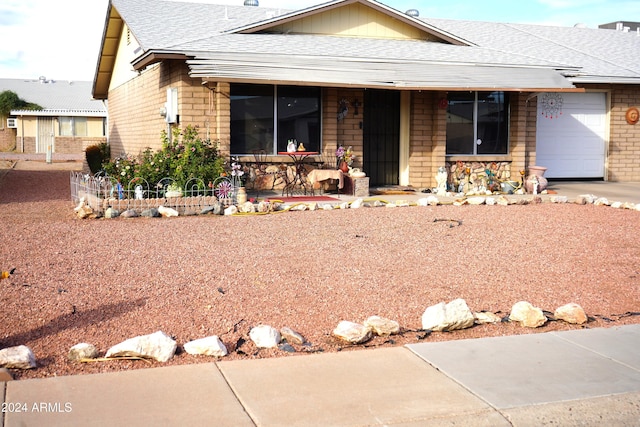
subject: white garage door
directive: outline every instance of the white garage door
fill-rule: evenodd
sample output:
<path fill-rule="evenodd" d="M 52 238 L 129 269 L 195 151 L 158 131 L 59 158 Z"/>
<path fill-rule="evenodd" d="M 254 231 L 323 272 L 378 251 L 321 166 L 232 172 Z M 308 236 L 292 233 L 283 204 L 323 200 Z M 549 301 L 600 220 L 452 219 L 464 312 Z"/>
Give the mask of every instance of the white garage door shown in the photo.
<path fill-rule="evenodd" d="M 552 178 L 603 178 L 605 173 L 606 102 L 606 93 L 545 93 L 538 96 L 536 165 L 548 167 L 545 177 Z"/>

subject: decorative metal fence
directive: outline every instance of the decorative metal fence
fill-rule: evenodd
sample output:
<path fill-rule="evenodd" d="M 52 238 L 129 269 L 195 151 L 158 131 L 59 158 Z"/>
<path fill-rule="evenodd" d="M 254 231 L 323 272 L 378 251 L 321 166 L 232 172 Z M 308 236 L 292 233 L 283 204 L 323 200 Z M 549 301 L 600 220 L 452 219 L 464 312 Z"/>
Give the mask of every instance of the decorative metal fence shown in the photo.
<path fill-rule="evenodd" d="M 142 178 L 134 178 L 124 185 L 111 177 L 103 174 L 92 175 L 79 172 L 71 172 L 70 177 L 71 199 L 76 204 L 82 201 L 96 212 L 103 212 L 110 207 L 121 211 L 133 209 L 140 213 L 145 210 L 162 206 L 172 208 L 183 214 L 188 211 L 200 211 L 218 201 L 226 207 L 236 203 L 238 190 L 241 183 L 237 178 L 221 177 L 210 183 L 206 183 L 201 179 L 195 178 L 190 180 L 181 188 L 173 178 L 164 178 L 152 185 Z"/>

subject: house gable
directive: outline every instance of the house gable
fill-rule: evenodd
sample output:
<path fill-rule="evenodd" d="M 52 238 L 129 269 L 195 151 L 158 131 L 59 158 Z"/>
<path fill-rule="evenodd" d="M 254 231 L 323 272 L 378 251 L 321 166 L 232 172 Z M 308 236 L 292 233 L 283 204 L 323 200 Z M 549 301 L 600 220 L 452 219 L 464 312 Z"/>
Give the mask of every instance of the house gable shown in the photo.
<path fill-rule="evenodd" d="M 361 3 L 353 3 L 336 8 L 309 15 L 304 15 L 300 18 L 267 28 L 259 32 L 263 33 L 298 34 L 315 34 L 367 38 L 396 39 L 413 39 L 445 42 L 445 40 L 414 25 L 410 25 L 393 16 L 386 14 Z"/>
<path fill-rule="evenodd" d="M 471 45 L 456 36 L 441 31 L 413 17 L 371 0 L 338 0 L 314 7 L 290 13 L 268 20 L 233 30 L 232 32 L 244 34 L 255 33 L 302 34 L 328 35 L 365 38 L 426 40 L 461 45 Z"/>

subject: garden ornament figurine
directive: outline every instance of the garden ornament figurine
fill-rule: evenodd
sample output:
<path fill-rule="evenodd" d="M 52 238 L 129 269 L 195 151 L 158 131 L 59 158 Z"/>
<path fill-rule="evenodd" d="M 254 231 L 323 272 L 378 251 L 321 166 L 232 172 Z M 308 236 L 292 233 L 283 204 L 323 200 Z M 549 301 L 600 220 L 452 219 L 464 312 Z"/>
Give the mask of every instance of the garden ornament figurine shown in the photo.
<path fill-rule="evenodd" d="M 143 192 L 142 187 L 141 185 L 137 185 L 135 188 L 135 199 L 140 200 L 144 199 L 143 198 Z"/>
<path fill-rule="evenodd" d="M 530 180 L 532 184 L 532 194 L 537 195 L 538 193 L 539 182 L 537 176 L 533 175 L 531 179 L 530 177 Z"/>
<path fill-rule="evenodd" d="M 442 196 L 446 195 L 447 187 L 447 179 L 448 177 L 446 168 L 442 166 L 438 168 L 438 171 L 435 178 L 436 178 L 437 185 L 436 190 L 437 195 Z"/>

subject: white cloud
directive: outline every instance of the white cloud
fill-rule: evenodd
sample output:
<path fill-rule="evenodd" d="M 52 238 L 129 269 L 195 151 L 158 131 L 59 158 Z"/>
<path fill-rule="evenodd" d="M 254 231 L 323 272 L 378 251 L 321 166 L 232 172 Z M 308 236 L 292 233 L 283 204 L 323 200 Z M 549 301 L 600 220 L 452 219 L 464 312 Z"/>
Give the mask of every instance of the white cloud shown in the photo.
<path fill-rule="evenodd" d="M 10 1 L 1 7 L 3 16 L 11 16 L 10 22 L 0 21 L 0 39 L 4 41 L 0 47 L 0 78 L 36 78 L 42 75 L 59 80 L 92 80 L 95 69 L 107 4 L 107 0 L 60 0 L 56 1 L 40 0 Z"/>

